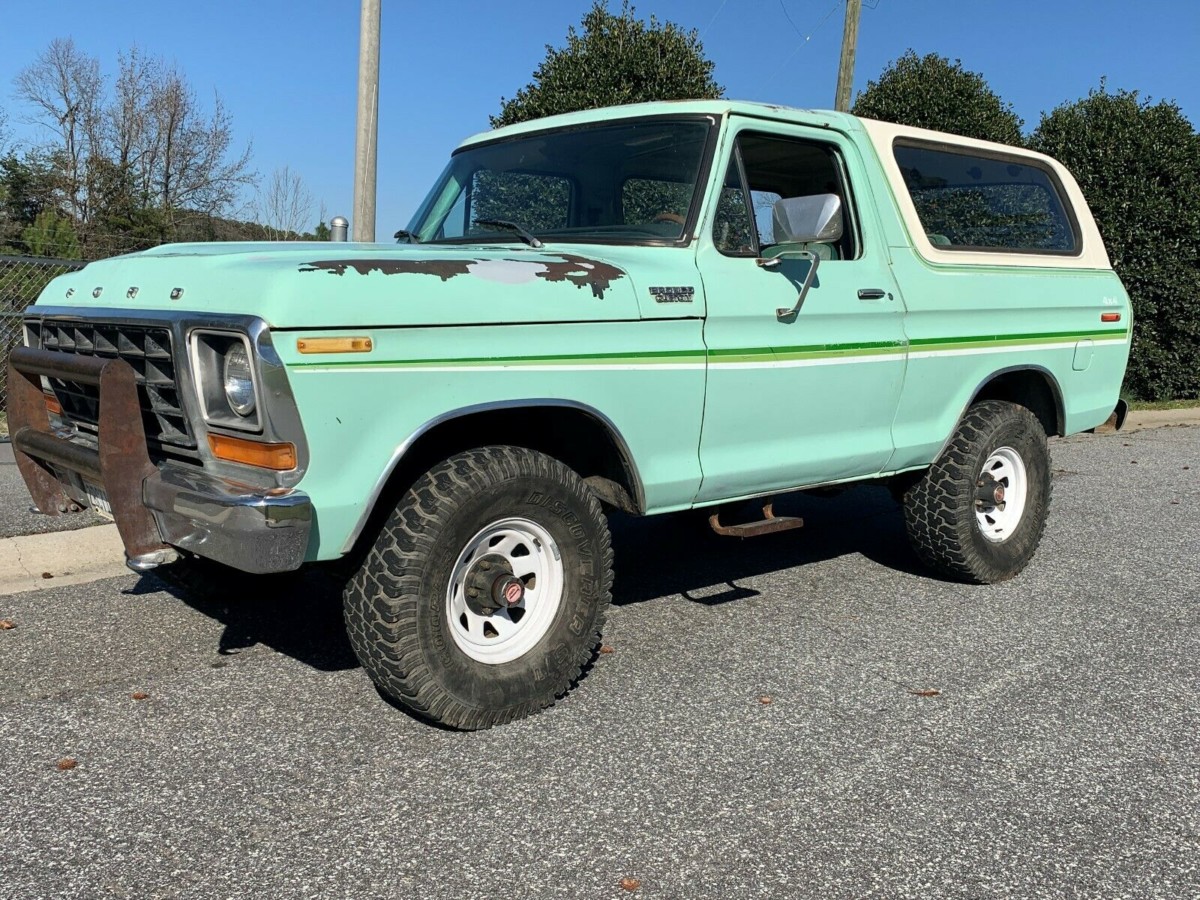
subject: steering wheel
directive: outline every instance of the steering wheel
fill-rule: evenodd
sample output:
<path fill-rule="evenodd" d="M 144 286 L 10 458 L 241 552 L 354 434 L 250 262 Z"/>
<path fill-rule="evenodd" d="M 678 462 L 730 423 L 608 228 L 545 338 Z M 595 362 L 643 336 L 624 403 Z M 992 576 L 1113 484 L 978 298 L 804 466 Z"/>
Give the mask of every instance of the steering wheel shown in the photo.
<path fill-rule="evenodd" d="M 652 223 L 665 223 L 669 222 L 683 226 L 686 221 L 684 217 L 676 213 L 664 211 L 659 213 L 652 218 Z"/>

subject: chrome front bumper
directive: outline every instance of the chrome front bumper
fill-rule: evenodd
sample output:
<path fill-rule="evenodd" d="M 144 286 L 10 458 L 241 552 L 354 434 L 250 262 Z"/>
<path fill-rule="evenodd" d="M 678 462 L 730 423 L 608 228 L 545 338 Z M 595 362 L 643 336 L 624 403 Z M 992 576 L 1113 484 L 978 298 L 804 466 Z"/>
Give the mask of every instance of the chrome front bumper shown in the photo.
<path fill-rule="evenodd" d="M 295 570 L 304 561 L 312 523 L 312 507 L 307 494 L 294 490 L 249 488 L 181 465 L 165 464 L 143 482 L 143 502 L 153 515 L 162 540 L 172 546 L 253 574 Z M 136 560 L 129 558 L 130 567 L 141 572 Z"/>
<path fill-rule="evenodd" d="M 131 568 L 141 572 L 175 560 L 180 549 L 253 573 L 291 571 L 304 563 L 312 521 L 312 506 L 306 494 L 289 488 L 253 488 L 182 464 L 166 463 L 156 466 L 148 456 L 133 371 L 123 360 L 91 357 L 64 358 L 62 354 L 22 347 L 11 352 L 8 371 L 8 416 L 15 459 L 38 510 L 49 515 L 69 514 L 88 503 L 84 479 L 104 489 Z M 77 442 L 51 429 L 40 380 L 43 375 L 99 385 L 100 403 L 98 448 Z"/>

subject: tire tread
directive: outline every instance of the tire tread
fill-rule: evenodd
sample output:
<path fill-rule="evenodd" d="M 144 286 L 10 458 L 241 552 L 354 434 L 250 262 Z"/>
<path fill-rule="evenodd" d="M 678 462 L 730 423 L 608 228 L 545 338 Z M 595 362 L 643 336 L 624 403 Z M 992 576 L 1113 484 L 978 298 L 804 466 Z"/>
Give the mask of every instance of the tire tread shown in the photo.
<path fill-rule="evenodd" d="M 973 583 L 992 583 L 1013 577 L 1025 567 L 1043 536 L 1051 496 L 1045 433 L 1033 413 L 1023 406 L 1003 401 L 990 400 L 975 404 L 968 409 L 942 455 L 904 494 L 903 504 L 906 529 L 913 549 L 924 564 L 953 579 Z M 1038 497 L 1033 490 L 1036 486 L 1030 478 L 1032 502 L 1027 506 L 1025 516 L 1035 524 L 1009 539 L 1018 542 L 1011 566 L 1003 566 L 991 559 L 977 534 L 973 505 L 974 485 L 987 438 L 1003 428 L 1027 430 L 1032 434 L 1046 464 L 1047 477 Z"/>
<path fill-rule="evenodd" d="M 599 501 L 570 468 L 547 455 L 517 447 L 493 446 L 465 451 L 440 463 L 418 479 L 402 497 L 358 572 L 349 580 L 344 597 L 344 616 L 351 644 L 367 672 L 380 689 L 422 717 L 456 729 L 477 730 L 513 721 L 553 705 L 577 683 L 594 659 L 611 596 L 613 555 L 610 536 Z M 420 591 L 424 561 L 434 551 L 435 539 L 447 526 L 463 497 L 501 482 L 527 475 L 552 480 L 573 493 L 600 526 L 602 583 L 600 599 L 588 637 L 575 644 L 574 655 L 565 677 L 553 686 L 553 691 L 501 709 L 471 708 L 441 685 L 424 662 L 418 629 L 418 604 L 409 600 Z"/>

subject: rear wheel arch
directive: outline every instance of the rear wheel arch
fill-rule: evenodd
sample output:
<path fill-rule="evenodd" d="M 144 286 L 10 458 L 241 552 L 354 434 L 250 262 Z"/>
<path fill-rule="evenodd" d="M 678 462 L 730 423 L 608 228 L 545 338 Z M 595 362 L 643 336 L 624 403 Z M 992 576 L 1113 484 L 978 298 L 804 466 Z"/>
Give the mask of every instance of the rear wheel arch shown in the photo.
<path fill-rule="evenodd" d="M 972 407 L 989 399 L 1010 402 L 1029 409 L 1041 424 L 1047 436 L 1063 435 L 1065 431 L 1065 407 L 1061 388 L 1057 380 L 1049 370 L 1035 366 L 1020 366 L 1000 370 L 991 374 L 976 390 L 964 409 L 963 415 Z"/>

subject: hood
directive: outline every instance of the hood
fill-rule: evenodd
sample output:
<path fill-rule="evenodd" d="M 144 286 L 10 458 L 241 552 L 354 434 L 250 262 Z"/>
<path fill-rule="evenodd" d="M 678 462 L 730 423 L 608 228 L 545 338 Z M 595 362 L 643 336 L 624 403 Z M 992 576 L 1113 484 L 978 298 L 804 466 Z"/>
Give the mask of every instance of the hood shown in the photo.
<path fill-rule="evenodd" d="M 259 315 L 273 328 L 348 327 L 625 320 L 639 318 L 636 294 L 628 274 L 635 257 L 663 253 L 662 248 L 554 244 L 537 250 L 521 245 L 414 245 L 309 242 L 301 243 L 215 243 L 166 245 L 147 251 L 95 262 L 50 282 L 37 305 L 130 310 L 146 309 Z"/>

